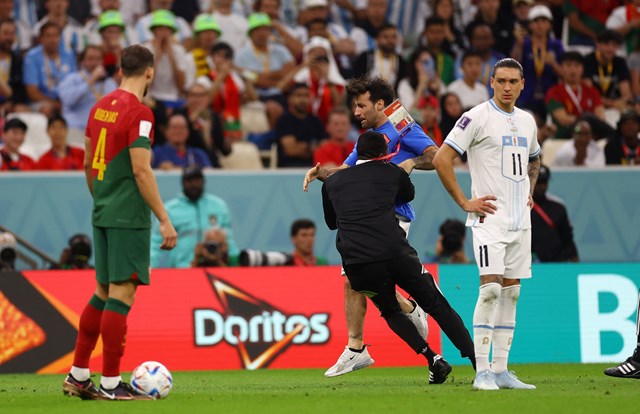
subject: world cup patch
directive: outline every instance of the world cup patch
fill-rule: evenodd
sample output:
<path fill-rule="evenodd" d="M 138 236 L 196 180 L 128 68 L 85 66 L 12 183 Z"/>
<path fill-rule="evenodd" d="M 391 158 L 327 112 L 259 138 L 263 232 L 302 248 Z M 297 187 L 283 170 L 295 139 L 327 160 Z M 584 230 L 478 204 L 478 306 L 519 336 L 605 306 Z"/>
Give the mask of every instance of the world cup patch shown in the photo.
<path fill-rule="evenodd" d="M 139 126 L 139 136 L 144 136 L 142 137 L 150 138 L 150 132 L 152 127 L 152 123 L 148 121 L 144 120 L 141 120 Z"/>
<path fill-rule="evenodd" d="M 466 116 L 462 116 L 459 120 L 456 126 L 462 130 L 464 131 L 471 121 L 471 118 L 470 118 Z"/>

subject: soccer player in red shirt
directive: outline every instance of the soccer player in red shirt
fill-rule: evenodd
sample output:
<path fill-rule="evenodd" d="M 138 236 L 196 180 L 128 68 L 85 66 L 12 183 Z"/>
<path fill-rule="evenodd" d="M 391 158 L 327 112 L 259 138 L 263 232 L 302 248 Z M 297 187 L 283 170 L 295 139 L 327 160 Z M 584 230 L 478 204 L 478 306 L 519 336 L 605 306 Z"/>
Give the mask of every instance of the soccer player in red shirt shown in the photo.
<path fill-rule="evenodd" d="M 17 118 L 14 118 L 5 122 L 3 140 L 4 146 L 0 151 L 0 171 L 21 171 L 34 169 L 35 163 L 32 158 L 19 152 L 20 146 L 24 143 L 27 126 L 24 122 Z"/>
<path fill-rule="evenodd" d="M 95 265 L 97 283 L 95 293 L 81 314 L 73 364 L 63 384 L 63 394 L 87 399 L 122 400 L 154 399 L 137 392 L 127 383 L 123 382 L 120 375 L 120 359 L 124 353 L 127 325 L 127 315 L 133 304 L 137 286 L 149 284 L 151 210 L 159 221 L 162 239 L 161 248 L 170 250 L 176 245 L 177 235 L 161 200 L 156 181 L 150 166 L 154 118 L 150 109 L 141 103 L 154 77 L 154 58 L 149 50 L 139 45 L 124 48 L 121 58 L 122 83 L 118 89 L 99 100 L 91 110 L 86 130 L 84 166 L 88 187 L 93 197 L 92 221 L 94 232 Z M 90 379 L 89 360 L 100 335 L 103 342 L 103 369 L 99 390 Z"/>
<path fill-rule="evenodd" d="M 68 124 L 62 116 L 58 115 L 54 115 L 48 119 L 47 133 L 51 139 L 52 147 L 50 150 L 41 156 L 36 165 L 36 169 L 41 170 L 79 170 L 83 169 L 84 163 L 84 150 L 67 145 Z"/>

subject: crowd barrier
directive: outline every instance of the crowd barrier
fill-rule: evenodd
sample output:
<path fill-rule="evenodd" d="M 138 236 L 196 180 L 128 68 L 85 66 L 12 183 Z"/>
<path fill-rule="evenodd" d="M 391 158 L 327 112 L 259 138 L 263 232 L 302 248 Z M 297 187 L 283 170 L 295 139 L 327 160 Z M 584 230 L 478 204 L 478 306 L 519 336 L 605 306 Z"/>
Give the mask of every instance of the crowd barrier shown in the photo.
<path fill-rule="evenodd" d="M 225 199 L 230 208 L 235 236 L 239 247 L 268 251 L 292 251 L 289 233 L 290 224 L 297 218 L 308 217 L 318 225 L 315 248 L 317 255 L 328 258 L 330 264 L 340 264 L 340 259 L 335 247 L 335 233 L 328 230 L 323 220 L 319 182 L 311 183 L 308 194 L 302 191 L 303 170 L 281 170 L 272 172 L 244 173 L 215 170 L 206 173 L 206 190 Z M 640 192 L 638 169 L 609 167 L 604 170 L 568 169 L 551 171 L 550 192 L 564 199 L 574 227 L 574 236 L 582 261 L 595 262 L 625 262 L 640 261 Z M 91 202 L 83 173 L 3 173 L 0 177 L 0 223 L 56 259 L 71 236 L 79 232 L 91 234 Z M 413 204 L 417 218 L 411 228 L 410 241 L 425 262 L 429 251 L 433 251 L 440 224 L 447 218 L 465 219 L 465 215 L 445 191 L 435 172 L 414 171 L 411 176 L 416 188 L 416 198 Z M 180 172 L 156 172 L 162 198 L 166 201 L 180 193 Z M 469 195 L 470 181 L 468 172 L 460 169 L 457 176 L 461 186 Z M 469 256 L 472 250 L 470 232 L 465 246 Z"/>
<path fill-rule="evenodd" d="M 326 368 L 333 364 L 345 345 L 347 336 L 343 303 L 343 280 L 338 266 L 309 268 L 218 268 L 153 271 L 151 286 L 140 288 L 128 321 L 127 349 L 122 364 L 123 371 L 129 370 L 144 360 L 159 360 L 173 370 L 200 370 L 282 368 Z M 513 363 L 556 362 L 613 362 L 625 359 L 635 348 L 635 312 L 640 282 L 640 263 L 623 264 L 563 265 L 533 265 L 534 279 L 524 281 L 518 309 L 517 326 L 511 357 Z M 0 274 L 0 373 L 18 372 L 63 373 L 69 369 L 80 315 L 94 288 L 93 271 L 27 271 Z M 365 337 L 377 366 L 401 366 L 424 365 L 424 360 L 392 333 L 371 303 L 365 324 Z M 474 266 L 428 265 L 428 269 L 438 279 L 443 292 L 471 330 L 472 316 L 477 294 L 478 276 Z M 430 318 L 429 343 L 453 364 L 466 364 Z M 102 347 L 99 340 L 92 362 L 92 370 L 100 372 Z"/>

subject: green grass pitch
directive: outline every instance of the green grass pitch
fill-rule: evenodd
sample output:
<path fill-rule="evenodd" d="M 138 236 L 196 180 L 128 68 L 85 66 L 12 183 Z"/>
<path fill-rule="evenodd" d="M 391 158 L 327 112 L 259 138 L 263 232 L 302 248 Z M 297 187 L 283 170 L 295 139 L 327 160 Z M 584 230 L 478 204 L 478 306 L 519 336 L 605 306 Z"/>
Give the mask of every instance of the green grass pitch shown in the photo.
<path fill-rule="evenodd" d="M 427 368 L 369 368 L 331 379 L 324 378 L 322 370 L 271 370 L 247 371 L 173 372 L 174 388 L 165 400 L 128 402 L 88 401 L 63 396 L 61 390 L 63 375 L 43 375 L 9 374 L 0 375 L 0 414 L 25 413 L 96 413 L 142 414 L 171 413 L 189 414 L 206 413 L 250 413 L 255 414 L 278 413 L 328 413 L 332 414 L 407 413 L 502 413 L 515 414 L 538 413 L 548 414 L 563 413 L 635 413 L 640 411 L 640 381 L 606 377 L 602 372 L 607 365 L 598 364 L 578 365 L 559 364 L 558 365 L 511 365 L 522 380 L 537 385 L 538 390 L 508 390 L 479 392 L 471 390 L 472 368 L 456 366 L 446 383 L 441 385 L 428 385 Z"/>

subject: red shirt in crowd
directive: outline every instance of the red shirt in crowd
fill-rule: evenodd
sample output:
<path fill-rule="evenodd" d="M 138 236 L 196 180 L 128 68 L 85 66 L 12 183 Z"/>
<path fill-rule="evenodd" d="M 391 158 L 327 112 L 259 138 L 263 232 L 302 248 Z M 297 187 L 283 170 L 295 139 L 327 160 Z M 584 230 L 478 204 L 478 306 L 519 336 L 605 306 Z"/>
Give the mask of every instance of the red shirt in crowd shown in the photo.
<path fill-rule="evenodd" d="M 328 164 L 332 164 L 339 166 L 343 164 L 346 158 L 350 155 L 354 148 L 355 143 L 348 141 L 341 145 L 328 140 L 326 141 L 317 148 L 314 153 L 314 165 L 319 162 L 322 166 Z"/>
<path fill-rule="evenodd" d="M 38 161 L 34 169 L 43 170 L 53 170 L 57 171 L 62 170 L 82 170 L 84 163 L 84 150 L 67 145 L 64 157 L 60 157 L 58 153 L 53 148 L 44 154 L 42 156 Z"/>
<path fill-rule="evenodd" d="M 17 157 L 13 157 L 3 148 L 0 152 L 0 171 L 8 171 L 12 170 L 14 171 L 18 170 L 20 171 L 31 170 L 35 169 L 36 164 L 34 160 L 27 155 L 21 154 Z"/>

